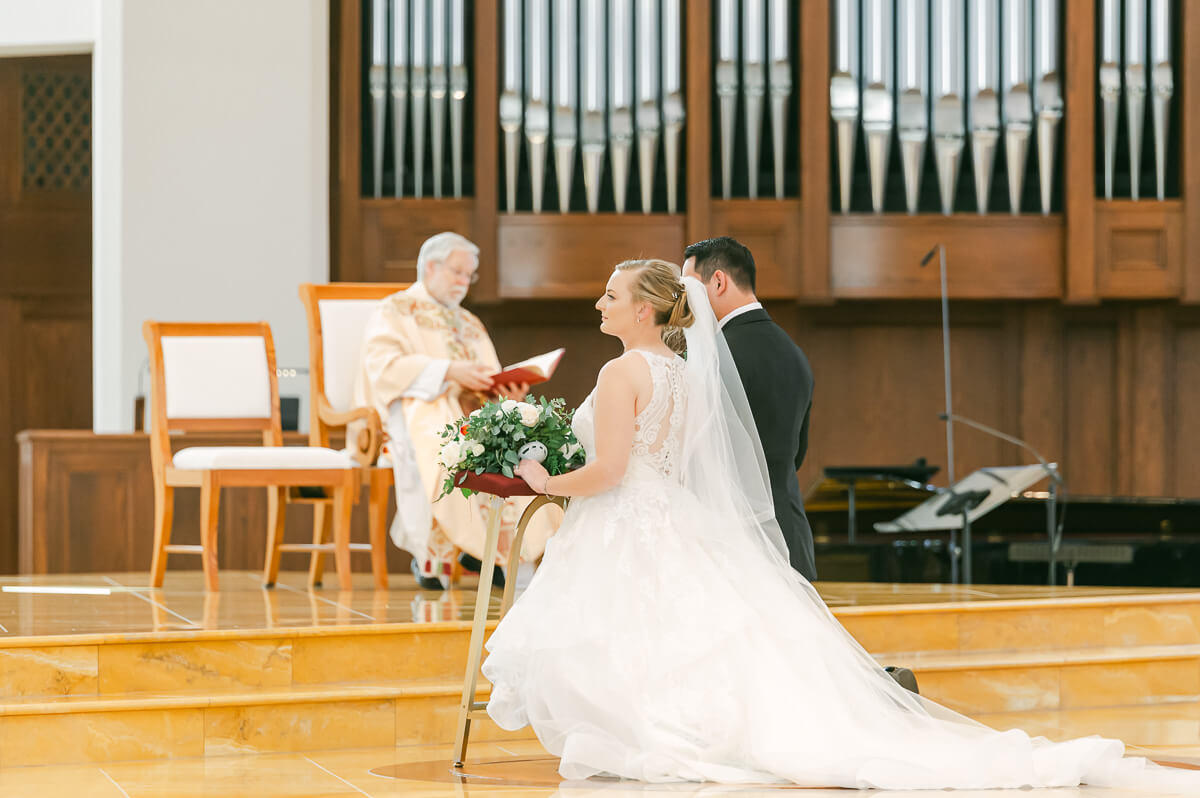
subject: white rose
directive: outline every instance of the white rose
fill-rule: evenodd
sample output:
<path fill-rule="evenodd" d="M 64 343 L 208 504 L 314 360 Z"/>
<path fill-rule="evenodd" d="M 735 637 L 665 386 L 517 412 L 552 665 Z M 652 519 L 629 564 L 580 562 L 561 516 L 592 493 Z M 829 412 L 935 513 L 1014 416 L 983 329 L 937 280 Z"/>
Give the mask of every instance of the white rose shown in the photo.
<path fill-rule="evenodd" d="M 481 444 L 476 442 L 470 448 L 470 453 L 474 456 L 479 456 L 483 454 L 486 448 Z"/>
<path fill-rule="evenodd" d="M 524 402 L 520 402 L 517 406 L 522 423 L 527 427 L 531 427 L 537 424 L 541 416 L 539 408 L 531 404 Z"/>
<path fill-rule="evenodd" d="M 511 411 L 518 406 L 519 403 L 515 400 L 511 399 L 504 399 L 500 404 L 501 410 L 506 413 Z"/>
<path fill-rule="evenodd" d="M 462 459 L 462 453 L 460 443 L 452 440 L 443 446 L 441 450 L 441 457 L 443 465 L 452 472 Z"/>
<path fill-rule="evenodd" d="M 565 444 L 560 447 L 560 452 L 566 460 L 569 460 L 582 448 L 580 443 L 573 443 L 569 444 Z"/>
<path fill-rule="evenodd" d="M 470 417 L 476 417 L 482 413 L 483 408 L 479 408 L 469 413 Z"/>

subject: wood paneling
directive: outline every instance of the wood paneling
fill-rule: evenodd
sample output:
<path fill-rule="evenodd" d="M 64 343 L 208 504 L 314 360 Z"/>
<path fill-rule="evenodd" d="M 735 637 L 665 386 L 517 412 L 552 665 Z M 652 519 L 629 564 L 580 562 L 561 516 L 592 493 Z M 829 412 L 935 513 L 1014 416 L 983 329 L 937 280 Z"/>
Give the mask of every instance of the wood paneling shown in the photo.
<path fill-rule="evenodd" d="M 33 430 L 20 434 L 22 499 L 19 559 L 21 573 L 71 573 L 127 571 L 149 571 L 152 548 L 154 503 L 148 435 L 97 435 L 87 431 Z M 222 569 L 261 570 L 267 536 L 267 500 L 264 488 L 225 489 L 220 510 L 219 564 Z M 199 543 L 199 489 L 177 489 L 172 543 L 193 544 Z M 309 505 L 289 505 L 287 515 L 287 541 L 310 542 L 312 532 L 312 512 Z M 259 436 L 249 434 L 240 436 L 189 434 L 188 445 L 258 444 Z M 354 512 L 353 540 L 367 542 L 365 495 Z M 402 550 L 389 545 L 389 571 L 404 574 L 410 558 Z M 283 553 L 284 570 L 307 570 L 308 554 Z M 199 558 L 172 554 L 171 568 L 199 569 Z M 352 555 L 355 572 L 369 570 L 369 554 L 360 551 Z M 305 445 L 308 440 L 296 433 L 286 433 L 286 445 Z"/>
<path fill-rule="evenodd" d="M 829 0 L 809 0 L 801 4 L 800 15 L 801 68 L 799 113 L 802 144 L 799 158 L 803 224 L 803 261 L 799 270 L 801 297 L 808 301 L 826 300 L 830 295 L 830 157 L 830 133 L 829 90 L 831 13 Z"/>
<path fill-rule="evenodd" d="M 807 270 L 805 264 L 813 254 L 803 240 L 803 222 L 801 202 L 796 200 L 780 200 L 767 205 L 751 200 L 732 199 L 724 201 L 713 201 L 711 209 L 712 229 L 734 237 L 747 246 L 754 255 L 757 274 L 757 293 L 762 298 L 796 297 L 800 286 L 800 276 Z"/>
<path fill-rule="evenodd" d="M 472 202 L 460 200 L 445 200 L 433 201 L 405 199 L 363 201 L 361 213 L 364 220 L 364 232 L 361 242 L 364 263 L 371 264 L 367 278 L 373 282 L 415 282 L 417 256 L 422 243 L 431 236 L 444 231 L 471 231 L 473 222 Z"/>
<path fill-rule="evenodd" d="M 350 0 L 330 0 L 330 127 L 331 133 L 330 220 L 331 274 L 335 280 L 358 282 L 368 279 L 361 254 L 361 239 L 366 234 L 362 224 L 359 177 L 361 168 L 360 124 L 362 119 L 359 91 L 361 4 Z"/>
<path fill-rule="evenodd" d="M 1180 295 L 1183 276 L 1183 207 L 1180 201 L 1151 202 L 1124 200 L 1098 204 L 1096 223 L 1096 290 L 1099 296 L 1107 298 L 1173 298 Z"/>
<path fill-rule="evenodd" d="M 1053 303 L 1027 303 L 1021 306 L 959 302 L 951 305 L 954 411 L 1024 439 L 1062 467 L 1069 490 L 1077 495 L 1200 496 L 1200 402 L 1200 315 L 1163 303 L 1126 308 L 1065 308 Z M 801 473 L 802 486 L 810 484 L 825 466 L 908 462 L 919 456 L 945 467 L 945 431 L 937 416 L 944 406 L 940 322 L 936 303 L 845 303 L 829 308 L 798 308 L 772 303 L 767 307 L 808 354 L 816 379 L 809 455 Z M 1027 454 L 976 431 L 957 427 L 955 468 L 959 477 L 980 466 L 1032 462 Z M 945 469 L 934 481 L 945 484 Z"/>
<path fill-rule="evenodd" d="M 1071 491 L 1080 494 L 1176 495 L 1200 497 L 1200 406 L 1193 398 L 1200 390 L 1200 316 L 1161 303 L 1130 308 L 1065 308 L 1053 302 L 1005 303 L 956 302 L 951 305 L 954 411 L 1018 436 L 1061 465 Z M 944 405 L 939 307 L 936 302 L 859 302 L 810 307 L 768 301 L 768 310 L 808 354 L 816 380 L 809 455 L 800 476 L 804 486 L 814 481 L 824 466 L 908 462 L 919 456 L 945 466 L 945 427 L 937 417 Z M 597 331 L 594 310 L 582 302 L 524 303 L 483 311 L 505 362 L 561 344 L 569 350 L 557 376 L 538 393 L 564 396 L 573 407 L 585 397 L 601 364 L 620 353 L 618 343 Z M 1032 461 L 1015 447 L 968 428 L 956 428 L 956 471 L 959 476 L 981 466 Z M 934 481 L 945 484 L 945 470 Z"/>
<path fill-rule="evenodd" d="M 954 411 L 1022 438 L 1061 466 L 1071 492 L 1082 495 L 1200 496 L 1200 336 L 1200 311 L 1159 302 L 1132 306 L 1065 306 L 1051 301 L 1012 303 L 956 301 L 950 305 Z M 937 417 L 944 407 L 940 314 L 936 301 L 840 302 L 830 306 L 802 306 L 786 301 L 767 301 L 768 311 L 808 354 L 816 379 L 809 454 L 801 473 L 802 486 L 812 483 L 826 465 L 906 463 L 920 456 L 944 468 L 935 481 L 945 485 L 945 427 Z M 570 407 L 578 405 L 591 389 L 600 366 L 620 353 L 619 343 L 598 331 L 596 312 L 589 303 L 525 301 L 478 309 L 505 363 L 560 345 L 568 351 L 554 379 L 536 390 L 540 395 L 565 397 Z M 1015 447 L 960 425 L 956 430 L 956 473 L 961 476 L 981 466 L 1033 461 Z"/>
<path fill-rule="evenodd" d="M 1172 424 L 1173 397 L 1168 380 L 1172 377 L 1174 334 L 1166 306 L 1150 305 L 1133 308 L 1126 314 L 1119 347 L 1119 385 L 1123 399 L 1117 425 L 1122 438 L 1116 452 L 1119 492 L 1128 495 L 1162 495 L 1169 492 L 1168 470 L 1175 440 L 1170 432 Z"/>
<path fill-rule="evenodd" d="M 832 291 L 839 298 L 939 297 L 939 270 L 936 260 L 922 269 L 920 259 L 939 242 L 946 246 L 949 293 L 953 298 L 1022 299 L 1055 298 L 1062 294 L 1063 219 L 1057 216 L 958 216 L 949 221 L 939 216 L 911 216 L 836 215 L 832 220 Z"/>
<path fill-rule="evenodd" d="M 1173 355 L 1165 381 L 1169 387 L 1172 406 L 1174 411 L 1169 431 L 1173 444 L 1167 470 L 1168 484 L 1167 492 L 1172 495 L 1200 496 L 1200 403 L 1197 399 L 1200 395 L 1200 325 L 1192 319 L 1175 327 Z"/>
<path fill-rule="evenodd" d="M 474 45 L 475 78 L 473 87 L 475 147 L 475 183 L 473 241 L 480 247 L 481 278 L 474 292 L 477 301 L 494 301 L 499 294 L 499 270 L 493 266 L 499 262 L 497 251 L 497 219 L 501 186 L 498 158 L 500 139 L 496 114 L 499 92 L 499 52 L 500 3 L 476 3 L 474 5 L 476 38 Z M 489 80 L 481 76 L 495 76 Z"/>
<path fill-rule="evenodd" d="M 22 473 L 22 491 L 30 509 L 23 515 L 19 549 L 20 573 L 80 572 L 114 570 L 148 570 L 152 551 L 153 493 L 138 491 L 138 486 L 151 480 L 149 459 L 135 461 L 127 459 L 127 452 L 102 445 L 92 448 L 43 447 L 40 439 L 27 448 L 22 446 L 22 465 L 32 473 Z M 127 463 L 129 468 L 114 469 L 115 463 Z"/>
<path fill-rule="evenodd" d="M 680 165 L 681 180 L 684 187 L 686 226 L 686 238 L 691 242 L 703 240 L 720 234 L 712 232 L 709 210 L 713 187 L 713 177 L 709 168 L 714 128 L 711 123 L 714 118 L 711 95 L 711 86 L 713 70 L 712 55 L 709 44 L 712 40 L 712 21 L 707 2 L 687 2 L 682 4 L 685 16 L 684 56 L 686 60 L 685 81 L 687 122 L 685 132 L 684 160 Z"/>
<path fill-rule="evenodd" d="M 1183 29 L 1180 39 L 1183 43 L 1182 62 L 1182 86 L 1176 87 L 1181 108 L 1172 112 L 1181 115 L 1181 141 L 1182 195 L 1184 199 L 1184 269 L 1185 277 L 1182 296 L 1188 303 L 1200 303 L 1200 116 L 1195 112 L 1200 106 L 1200 5 L 1193 3 L 1181 3 L 1180 16 Z"/>
<path fill-rule="evenodd" d="M 90 427 L 92 419 L 91 302 L 91 178 L 40 184 L 24 177 L 30 165 L 43 175 L 68 166 L 78 170 L 79 140 L 72 139 L 68 158 L 65 135 L 52 142 L 56 129 L 23 131 L 25 123 L 53 120 L 66 130 L 65 115 L 81 113 L 91 106 L 83 87 L 90 84 L 91 59 L 87 56 L 0 59 L 0 134 L 0 573 L 13 573 L 17 566 L 18 490 L 18 452 L 15 437 L 20 429 L 39 426 Z M 39 92 L 35 102 L 27 92 Z"/>
<path fill-rule="evenodd" d="M 3 265 L 0 269 L 0 295 L 17 296 L 68 295 L 73 296 L 90 295 L 91 277 L 91 230 L 90 207 L 75 209 L 45 209 L 19 201 L 9 206 L 0 205 L 0 253 Z"/>
<path fill-rule="evenodd" d="M 1022 304 L 1011 311 L 1017 319 L 1017 339 L 1019 367 L 1013 381 L 1016 394 L 1016 428 L 1023 439 L 1049 459 L 1057 459 L 1063 456 L 1063 421 L 1066 410 L 1061 385 L 1065 358 L 1062 314 L 1053 304 L 1045 302 Z"/>
<path fill-rule="evenodd" d="M 498 255 L 505 267 L 499 273 L 501 296 L 508 298 L 548 297 L 600 297 L 616 263 L 630 258 L 657 257 L 681 263 L 684 246 L 682 217 L 658 214 L 621 217 L 611 214 L 557 216 L 518 213 L 501 215 L 498 219 Z"/>
<path fill-rule="evenodd" d="M 1068 324 L 1064 335 L 1065 370 L 1060 391 L 1064 402 L 1064 440 L 1062 461 L 1070 489 L 1074 494 L 1101 495 L 1115 492 L 1117 480 L 1118 411 L 1120 407 L 1117 379 L 1117 330 L 1115 324 L 1088 323 Z"/>
<path fill-rule="evenodd" d="M 1129 307 L 1067 307 L 1051 302 L 1006 303 L 956 302 L 951 305 L 954 411 L 1025 439 L 1061 467 L 1073 495 L 1200 495 L 1200 311 L 1160 302 Z M 943 408 L 940 313 L 937 302 L 842 302 L 829 306 L 802 306 L 790 301 L 773 301 L 767 309 L 808 354 L 816 379 L 809 454 L 800 475 L 803 487 L 813 483 L 826 465 L 906 463 L 920 456 L 944 468 L 934 481 L 946 485 L 944 424 L 936 418 Z M 23 445 L 22 566 L 34 570 L 141 570 L 148 567 L 153 506 L 147 437 L 52 431 L 28 435 Z M 568 352 L 554 378 L 535 392 L 564 397 L 572 408 L 584 400 L 604 362 L 620 354 L 620 343 L 598 331 L 597 314 L 588 301 L 513 301 L 476 308 L 491 331 L 502 361 L 511 362 L 558 345 Z M 222 503 L 221 567 L 257 569 L 261 564 L 266 531 L 266 506 L 261 489 L 228 490 Z M 960 477 L 979 467 L 1031 461 L 1015 447 L 968 428 L 956 428 L 956 472 Z M 198 540 L 197 490 L 178 492 L 174 539 L 185 543 Z M 309 533 L 309 509 L 289 508 L 288 540 L 303 540 Z M 403 572 L 409 558 L 393 546 L 389 551 L 391 572 Z M 355 514 L 355 539 L 366 540 L 361 504 Z M 286 568 L 303 568 L 303 555 L 285 555 Z M 302 437 L 292 433 L 286 441 L 300 444 Z"/>
<path fill-rule="evenodd" d="M 1071 302 L 1093 302 L 1096 294 L 1095 249 L 1095 119 L 1096 66 L 1095 55 L 1096 23 L 1095 0 L 1066 0 L 1064 17 L 1064 48 L 1065 74 L 1063 78 L 1065 112 L 1063 117 L 1060 155 L 1063 160 L 1065 214 L 1067 222 L 1065 247 L 1066 297 Z M 1029 158 L 1037 159 L 1036 147 L 1031 139 Z"/>
<path fill-rule="evenodd" d="M 850 313 L 816 309 L 802 312 L 807 318 L 799 329 L 777 313 L 777 317 L 806 351 L 816 376 L 808 458 L 801 473 L 805 485 L 817 478 L 823 466 L 907 463 L 920 456 L 946 467 L 945 425 L 936 416 L 944 410 L 944 398 L 940 318 L 935 305 L 923 304 L 901 313 L 887 305 L 861 306 Z M 994 426 L 1009 427 L 1009 410 L 997 385 L 1003 383 L 1006 354 L 1004 317 L 993 308 L 957 308 L 952 335 L 953 398 L 955 411 Z M 1009 456 L 1006 445 L 971 429 L 956 427 L 956 471 L 959 476 Z"/>

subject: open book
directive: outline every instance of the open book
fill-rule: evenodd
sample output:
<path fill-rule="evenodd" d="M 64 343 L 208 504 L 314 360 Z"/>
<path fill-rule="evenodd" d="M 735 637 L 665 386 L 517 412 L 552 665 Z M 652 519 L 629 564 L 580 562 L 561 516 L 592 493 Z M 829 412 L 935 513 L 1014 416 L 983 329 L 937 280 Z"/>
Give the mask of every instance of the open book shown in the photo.
<path fill-rule="evenodd" d="M 500 385 L 526 383 L 532 385 L 547 381 L 552 377 L 565 352 L 565 348 L 561 348 L 530 358 L 507 367 L 502 371 L 492 377 L 493 387 Z"/>

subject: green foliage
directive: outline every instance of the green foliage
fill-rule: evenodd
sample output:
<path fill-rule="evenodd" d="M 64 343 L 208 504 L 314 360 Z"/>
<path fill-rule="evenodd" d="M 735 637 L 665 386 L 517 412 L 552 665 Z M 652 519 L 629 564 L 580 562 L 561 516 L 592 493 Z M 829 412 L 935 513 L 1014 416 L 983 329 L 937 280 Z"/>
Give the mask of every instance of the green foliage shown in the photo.
<path fill-rule="evenodd" d="M 446 426 L 440 435 L 443 440 L 440 459 L 448 474 L 444 481 L 441 496 L 449 495 L 455 488 L 454 477 L 456 473 L 498 473 L 512 479 L 514 467 L 520 462 L 519 450 L 529 442 L 536 441 L 545 445 L 548 455 L 542 464 L 553 477 L 583 465 L 586 456 L 570 427 L 574 411 L 566 411 L 564 399 L 529 398 L 524 403 L 511 400 L 492 400 L 472 414 Z M 459 488 L 465 497 L 474 492 L 467 488 Z"/>

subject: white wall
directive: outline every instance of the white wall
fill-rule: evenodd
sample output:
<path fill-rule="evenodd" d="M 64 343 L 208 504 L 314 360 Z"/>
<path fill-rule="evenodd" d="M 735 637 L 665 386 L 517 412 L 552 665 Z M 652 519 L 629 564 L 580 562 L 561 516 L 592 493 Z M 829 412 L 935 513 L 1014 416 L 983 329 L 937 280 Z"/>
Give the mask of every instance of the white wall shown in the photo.
<path fill-rule="evenodd" d="M 90 52 L 95 41 L 98 0 L 0 0 L 0 56 L 54 55 Z"/>
<path fill-rule="evenodd" d="M 95 58 L 94 125 L 95 232 L 94 237 L 94 425 L 97 432 L 129 431 L 132 421 L 132 406 L 146 352 L 140 329 L 143 320 L 266 320 L 272 325 L 279 367 L 307 365 L 307 341 L 297 284 L 328 279 L 328 13 L 326 0 L 100 0 Z M 294 394 L 303 379 L 281 384 L 281 392 Z"/>

